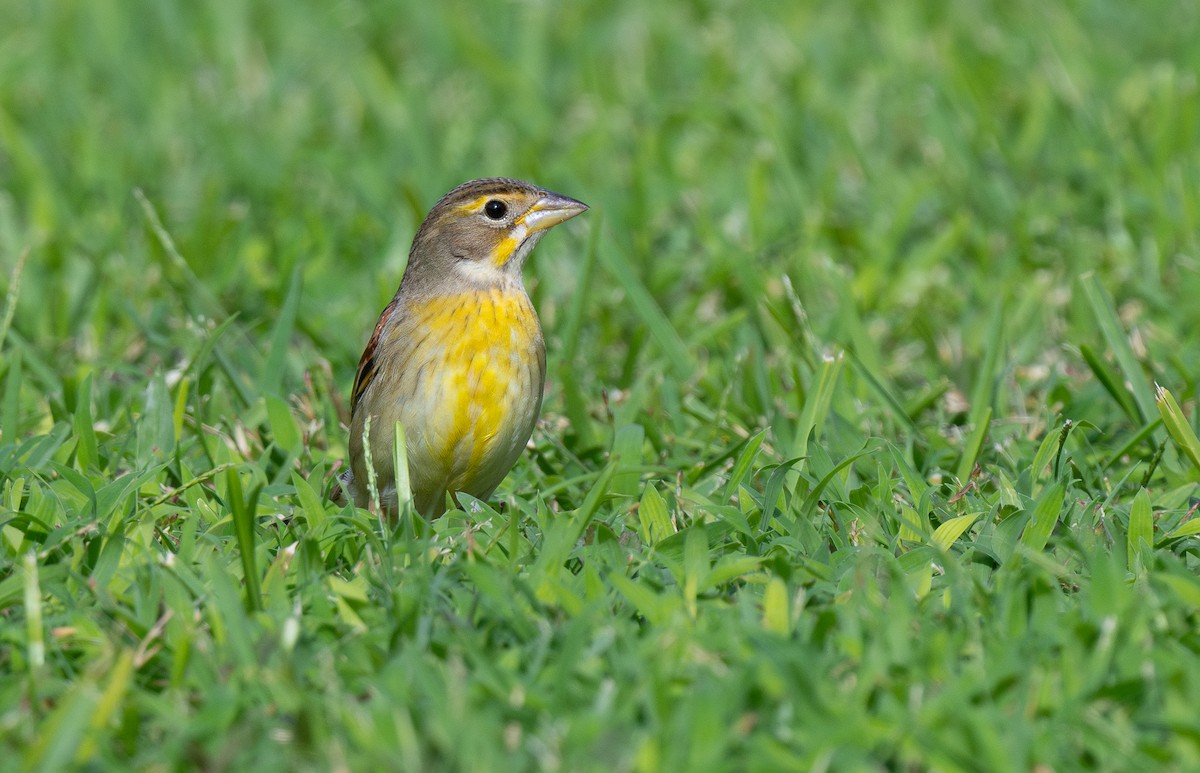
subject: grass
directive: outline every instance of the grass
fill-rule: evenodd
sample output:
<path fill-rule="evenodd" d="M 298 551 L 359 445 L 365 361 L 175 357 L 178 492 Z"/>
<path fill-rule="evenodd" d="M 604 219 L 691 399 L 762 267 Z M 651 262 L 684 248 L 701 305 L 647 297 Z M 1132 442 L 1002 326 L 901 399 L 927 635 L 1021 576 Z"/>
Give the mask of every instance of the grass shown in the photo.
<path fill-rule="evenodd" d="M 1200 330 L 1200 12 L 1189 2 L 961 3 L 500 3 L 89 4 L 0 0 L 0 38 L 0 608 L 0 749 L 20 769 L 874 770 L 1191 769 L 1200 766 L 1197 410 Z M 550 384 L 535 443 L 493 499 L 430 524 L 387 525 L 323 497 L 345 449 L 346 394 L 369 327 L 395 287 L 418 219 L 454 183 L 486 174 L 515 174 L 588 201 L 593 210 L 543 241 L 526 273 L 549 340 Z"/>

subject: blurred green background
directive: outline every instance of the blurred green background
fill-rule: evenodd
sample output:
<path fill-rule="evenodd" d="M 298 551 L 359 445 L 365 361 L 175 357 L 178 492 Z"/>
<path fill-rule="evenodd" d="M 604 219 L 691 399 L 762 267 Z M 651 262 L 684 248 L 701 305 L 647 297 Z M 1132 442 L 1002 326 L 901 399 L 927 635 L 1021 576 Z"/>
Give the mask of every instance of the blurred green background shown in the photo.
<path fill-rule="evenodd" d="M 597 211 L 587 222 L 610 269 L 634 271 L 676 327 L 755 310 L 780 298 L 778 279 L 787 274 L 819 330 L 836 336 L 843 303 L 860 314 L 882 352 L 900 348 L 919 362 L 954 368 L 934 351 L 940 339 L 979 349 L 978 309 L 1000 296 L 1020 325 L 1038 328 L 1043 349 L 1079 335 L 1068 301 L 1075 276 L 1094 269 L 1123 296 L 1172 313 L 1161 322 L 1175 336 L 1196 327 L 1195 293 L 1197 96 L 1196 9 L 1187 3 L 1117 4 L 667 3 L 644 7 L 592 3 L 414 4 L 403 3 L 132 5 L 9 2 L 4 8 L 2 118 L 4 196 L 0 232 L 7 265 L 26 247 L 34 248 L 14 328 L 44 353 L 85 363 L 122 356 L 134 340 L 180 321 L 161 301 L 209 295 L 252 327 L 274 319 L 297 266 L 306 284 L 297 315 L 305 337 L 345 381 L 375 314 L 395 288 L 415 225 L 441 193 L 467 178 L 496 174 L 525 177 L 583 198 Z M 584 348 L 603 382 L 628 382 L 636 374 L 643 327 L 619 280 L 588 287 Z M 584 239 L 576 231 L 556 236 L 530 270 L 551 331 L 578 288 Z M 139 187 L 157 209 L 195 280 L 165 260 L 132 193 Z"/>
<path fill-rule="evenodd" d="M 1197 765 L 1195 538 L 1187 526 L 1197 473 L 1159 426 L 1149 382 L 1164 383 L 1194 416 L 1200 360 L 1200 6 L 1192 2 L 574 2 L 94 3 L 0 0 L 0 279 L 8 300 L 0 337 L 0 545 L 0 670 L 23 676 L 0 690 L 4 745 L 32 769 L 84 763 L 152 768 L 667 769 L 1059 769 Z M 401 276 L 412 235 L 430 205 L 459 181 L 490 175 L 517 176 L 586 201 L 593 209 L 543 242 L 525 271 L 549 341 L 550 376 L 543 427 L 497 497 L 509 509 L 481 526 L 453 517 L 407 542 L 316 498 L 345 447 L 346 396 L 363 343 Z M 1065 418 L 1075 422 L 1069 444 L 1053 446 Z"/>

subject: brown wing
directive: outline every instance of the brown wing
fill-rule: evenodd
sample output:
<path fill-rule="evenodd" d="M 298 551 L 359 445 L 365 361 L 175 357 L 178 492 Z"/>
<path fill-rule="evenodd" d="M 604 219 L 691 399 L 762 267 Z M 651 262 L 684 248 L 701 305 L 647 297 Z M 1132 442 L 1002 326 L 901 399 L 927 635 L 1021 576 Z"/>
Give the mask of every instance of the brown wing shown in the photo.
<path fill-rule="evenodd" d="M 382 312 L 373 331 L 359 362 L 351 396 L 351 416 L 355 411 L 358 403 L 376 375 L 377 356 L 382 332 L 389 319 L 396 311 L 398 306 L 397 299 L 393 299 Z"/>

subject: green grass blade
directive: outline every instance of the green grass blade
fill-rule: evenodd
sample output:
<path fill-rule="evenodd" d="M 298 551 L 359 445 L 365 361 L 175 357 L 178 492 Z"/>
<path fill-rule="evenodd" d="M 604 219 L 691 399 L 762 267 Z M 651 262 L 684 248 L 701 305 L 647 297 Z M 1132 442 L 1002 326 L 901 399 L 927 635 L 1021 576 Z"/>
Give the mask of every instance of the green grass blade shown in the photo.
<path fill-rule="evenodd" d="M 770 527 L 771 521 L 777 513 L 785 511 L 787 506 L 780 504 L 779 500 L 785 489 L 788 474 L 794 472 L 795 465 L 802 460 L 798 458 L 792 458 L 778 465 L 772 470 L 763 493 L 763 512 L 759 530 L 763 532 Z"/>
<path fill-rule="evenodd" d="M 929 484 L 925 480 L 904 455 L 900 448 L 893 444 L 888 444 L 888 448 L 894 464 L 899 471 L 909 492 L 911 500 L 914 505 L 920 503 L 929 488 Z"/>
<path fill-rule="evenodd" d="M 1115 466 L 1125 457 L 1131 454 L 1140 446 L 1149 441 L 1163 423 L 1162 417 L 1158 417 L 1143 426 L 1125 442 L 1109 455 L 1103 464 L 1103 469 L 1109 469 Z"/>
<path fill-rule="evenodd" d="M 1105 339 L 1128 385 L 1136 406 L 1139 423 L 1146 423 L 1154 415 L 1153 392 L 1140 362 L 1134 353 L 1125 330 L 1118 317 L 1112 298 L 1095 273 L 1089 273 L 1081 278 L 1081 284 Z"/>
<path fill-rule="evenodd" d="M 979 460 L 990 428 L 992 417 L 992 409 L 989 405 L 985 410 L 977 414 L 973 410 L 971 415 L 975 417 L 971 432 L 964 443 L 963 449 L 955 475 L 961 485 L 965 485 Z"/>
<path fill-rule="evenodd" d="M 21 279 L 30 250 L 27 246 L 20 254 L 9 276 L 8 287 L 5 296 L 4 310 L 0 319 L 0 351 L 2 351 L 8 335 L 16 310 L 18 298 L 20 294 Z"/>
<path fill-rule="evenodd" d="M 834 394 L 837 388 L 845 359 L 841 351 L 832 355 L 823 357 L 816 376 L 815 385 L 810 390 L 796 427 L 792 452 L 789 456 L 802 458 L 808 456 L 808 445 L 811 439 L 820 435 L 820 431 L 829 415 Z"/>
<path fill-rule="evenodd" d="M 1044 490 L 1033 506 L 1031 517 L 1021 536 L 1021 545 L 1038 552 L 1044 550 L 1052 532 L 1061 517 L 1065 494 L 1065 487 L 1061 482 L 1057 482 Z"/>
<path fill-rule="evenodd" d="M 1156 407 L 1171 438 L 1179 450 L 1192 464 L 1195 469 L 1200 473 L 1200 441 L 1170 391 L 1158 385 L 1155 392 Z"/>
<path fill-rule="evenodd" d="M 1122 409 L 1132 422 L 1137 423 L 1143 422 L 1148 418 L 1141 415 L 1131 393 L 1124 386 L 1119 374 L 1107 363 L 1089 346 L 1085 344 L 1080 346 L 1080 352 L 1093 374 L 1113 399 Z"/>
<path fill-rule="evenodd" d="M 71 769 L 79 748 L 86 738 L 90 721 L 94 710 L 96 687 L 88 677 L 83 677 L 54 707 L 48 718 L 40 724 L 41 733 L 34 743 L 24 750 L 23 770 L 48 773 Z"/>
<path fill-rule="evenodd" d="M 293 471 L 291 478 L 300 505 L 300 509 L 305 518 L 308 534 L 315 538 L 320 539 L 329 522 L 329 517 L 325 508 L 325 504 L 317 490 L 297 472 Z"/>
<path fill-rule="evenodd" d="M 292 272 L 285 297 L 271 334 L 270 345 L 260 381 L 260 390 L 264 395 L 277 396 L 282 394 L 288 355 L 295 326 L 297 312 L 302 291 L 302 271 L 298 265 Z"/>
<path fill-rule="evenodd" d="M 0 410 L 0 430 L 4 433 L 0 437 L 5 442 L 11 443 L 19 436 L 20 428 L 20 394 L 23 377 L 22 356 L 21 350 L 17 349 L 9 352 L 6 357 L 7 368 L 4 381 L 3 406 Z"/>
<path fill-rule="evenodd" d="M 255 611 L 261 609 L 260 577 L 257 568 L 255 529 L 256 510 L 260 487 L 256 485 L 248 497 L 244 499 L 239 470 L 231 469 L 226 472 L 226 484 L 230 508 L 235 529 L 235 535 L 242 564 L 244 580 L 244 598 L 247 611 Z"/>
<path fill-rule="evenodd" d="M 302 440 L 299 428 L 286 401 L 270 392 L 265 395 L 265 404 L 269 425 L 274 443 L 288 453 L 294 455 L 299 454 L 302 450 Z"/>
<path fill-rule="evenodd" d="M 934 530 L 933 541 L 936 546 L 943 551 L 948 551 L 953 544 L 979 519 L 982 513 L 973 513 L 962 516 L 956 517 L 942 523 Z"/>
<path fill-rule="evenodd" d="M 783 581 L 779 577 L 774 577 L 769 580 L 764 593 L 762 622 L 764 630 L 779 636 L 787 636 L 791 628 L 787 588 Z"/>
<path fill-rule="evenodd" d="M 891 410 L 891 415 L 907 426 L 911 427 L 915 424 L 908 411 L 900 402 L 894 394 L 894 387 L 885 384 L 885 377 L 872 372 L 866 363 L 854 352 L 849 352 L 848 355 L 851 363 L 868 384 L 880 397 Z"/>
<path fill-rule="evenodd" d="M 614 495 L 634 499 L 638 496 L 640 487 L 643 447 L 645 440 L 645 431 L 640 424 L 632 424 L 619 427 L 614 436 L 611 457 L 619 470 L 612 478 L 611 490 Z"/>
<path fill-rule="evenodd" d="M 1048 431 L 1042 439 L 1029 470 L 1030 482 L 1030 489 L 1027 493 L 1031 498 L 1037 494 L 1037 482 L 1050 463 L 1060 438 L 1060 433 Z"/>
<path fill-rule="evenodd" d="M 766 437 L 766 430 L 761 430 L 748 438 L 729 475 L 728 481 L 725 486 L 723 497 L 726 501 L 732 498 L 748 475 Z"/>
<path fill-rule="evenodd" d="M 1000 374 L 1001 355 L 1005 346 L 1005 333 L 1006 309 L 1003 301 L 997 300 L 992 309 L 983 346 L 983 357 L 976 372 L 970 395 L 970 405 L 967 422 L 973 427 L 977 428 L 982 425 L 987 425 L 995 405 L 995 397 Z M 965 476 L 960 475 L 960 480 L 965 480 Z"/>
<path fill-rule="evenodd" d="M 75 436 L 77 440 L 76 453 L 76 462 L 79 470 L 86 472 L 90 469 L 99 466 L 99 456 L 92 409 L 92 374 L 88 373 L 80 384 L 78 392 L 76 410 L 73 420 Z"/>
<path fill-rule="evenodd" d="M 665 501 L 654 485 L 646 485 L 637 512 L 638 516 L 639 534 L 644 544 L 652 546 L 674 534 L 676 530 L 669 517 Z"/>
<path fill-rule="evenodd" d="M 1153 514 L 1149 496 L 1144 488 L 1139 490 L 1134 499 L 1130 512 L 1127 540 L 1127 559 L 1130 570 L 1139 574 L 1151 565 L 1153 558 Z"/>
<path fill-rule="evenodd" d="M 28 551 L 22 559 L 22 577 L 24 585 L 24 598 L 26 646 L 26 655 L 31 677 L 37 678 L 45 662 L 45 640 L 42 609 L 42 599 L 37 556 L 33 551 Z"/>
<path fill-rule="evenodd" d="M 163 223 L 156 208 L 141 188 L 134 188 L 133 195 L 141 209 L 146 222 L 159 244 L 166 259 L 163 263 L 164 272 L 169 276 L 179 298 L 183 300 L 186 308 L 196 316 L 205 315 L 212 319 L 223 320 L 229 316 L 207 286 L 194 272 L 177 247 L 174 239 Z"/>
<path fill-rule="evenodd" d="M 408 459 L 407 454 L 406 431 L 401 422 L 395 422 L 393 429 L 393 445 L 392 452 L 395 489 L 401 515 L 409 525 L 415 525 L 411 520 L 419 515 L 414 513 L 412 505 L 413 499 Z M 380 515 L 382 519 L 383 514 L 381 509 Z M 384 525 L 386 534 L 386 523 Z"/>
<path fill-rule="evenodd" d="M 172 424 L 174 439 L 177 448 L 182 439 L 185 420 L 187 414 L 188 396 L 190 391 L 191 381 L 187 376 L 181 378 L 177 388 L 172 417 Z"/>

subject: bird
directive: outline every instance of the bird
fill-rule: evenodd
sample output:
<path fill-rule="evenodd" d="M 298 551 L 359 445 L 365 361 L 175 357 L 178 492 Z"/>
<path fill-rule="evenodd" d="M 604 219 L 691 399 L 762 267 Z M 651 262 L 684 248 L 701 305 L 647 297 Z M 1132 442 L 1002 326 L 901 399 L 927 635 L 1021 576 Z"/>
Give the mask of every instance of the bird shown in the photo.
<path fill-rule="evenodd" d="M 545 344 L 538 317 L 523 284 L 523 268 L 533 248 L 549 229 L 589 209 L 578 200 L 517 179 L 494 177 L 468 181 L 452 189 L 434 205 L 415 234 L 399 287 L 380 315 L 359 362 L 352 388 L 348 470 L 340 476 L 342 488 L 356 506 L 369 509 L 374 499 L 386 516 L 395 517 L 405 505 L 398 491 L 393 449 L 396 423 L 402 426 L 414 512 L 430 520 L 445 513 L 447 496 L 462 493 L 487 501 L 527 446 L 541 408 L 546 370 Z"/>

